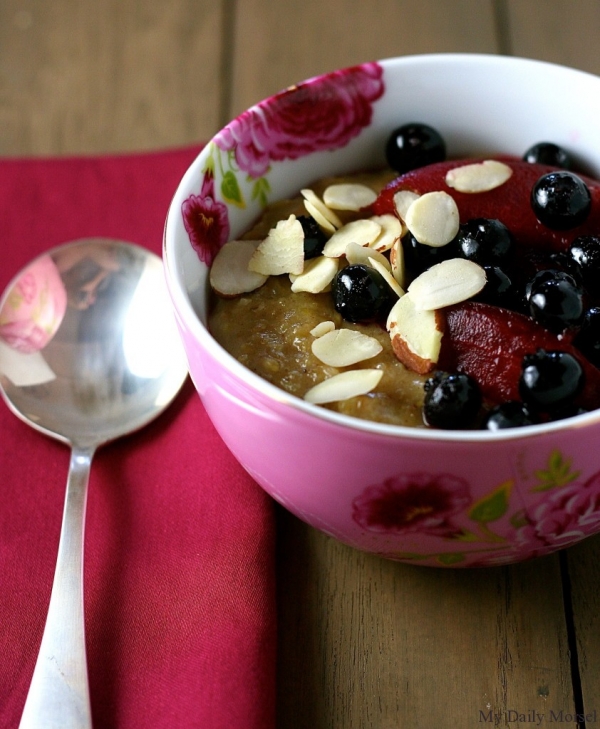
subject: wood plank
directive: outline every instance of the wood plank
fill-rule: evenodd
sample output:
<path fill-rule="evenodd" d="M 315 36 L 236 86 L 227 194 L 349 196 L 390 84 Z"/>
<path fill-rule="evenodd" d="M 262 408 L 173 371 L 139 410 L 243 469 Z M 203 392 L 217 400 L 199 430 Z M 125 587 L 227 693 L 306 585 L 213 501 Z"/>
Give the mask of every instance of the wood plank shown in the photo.
<path fill-rule="evenodd" d="M 281 729 L 372 728 L 405 726 L 472 727 L 483 725 L 487 716 L 510 718 L 510 712 L 524 713 L 532 709 L 546 715 L 540 726 L 549 726 L 549 710 L 573 712 L 568 651 L 557 557 L 546 558 L 514 567 L 480 570 L 441 570 L 404 565 L 357 552 L 321 534 L 281 510 L 279 514 L 280 537 L 278 582 L 280 608 L 278 714 L 278 725 Z M 514 720 L 509 726 L 528 726 Z"/>
<path fill-rule="evenodd" d="M 219 128 L 221 102 L 220 93 L 222 9 L 225 2 L 184 0 L 168 3 L 157 0 L 138 2 L 82 0 L 32 1 L 26 4 L 15 0 L 6 0 L 0 7 L 0 155 L 128 151 L 175 146 L 206 139 Z"/>
<path fill-rule="evenodd" d="M 597 51 L 597 38 L 600 25 L 600 4 L 595 0 L 578 0 L 574 3 L 570 0 L 546 0 L 542 3 L 537 0 L 507 0 L 511 42 L 511 50 L 513 54 L 567 65 L 594 73 L 600 73 L 600 55 Z"/>
<path fill-rule="evenodd" d="M 546 0 L 542 6 L 535 0 L 508 0 L 507 19 L 511 50 L 515 54 L 572 66 L 596 74 L 600 73 L 600 57 L 597 52 L 597 30 L 600 26 L 600 4 L 594 0 L 580 0 L 576 3 L 565 0 Z M 576 687 L 576 691 L 580 691 L 584 712 L 599 711 L 600 705 L 600 537 L 594 537 L 567 551 L 568 579 L 570 583 L 572 608 L 572 619 L 576 637 L 576 646 L 580 687 Z"/>
<path fill-rule="evenodd" d="M 235 54 L 233 58 L 233 90 L 230 116 L 235 116 L 250 105 L 292 84 L 317 74 L 362 62 L 400 55 L 433 52 L 494 52 L 498 50 L 495 33 L 495 20 L 491 0 L 379 0 L 367 3 L 358 3 L 353 0 L 307 0 L 303 2 L 272 2 L 268 0 L 244 0 L 237 4 L 235 26 Z"/>
<path fill-rule="evenodd" d="M 544 712 L 549 698 L 558 711 L 574 711 L 558 561 L 555 557 L 527 566 L 480 572 L 433 571 L 385 562 L 337 544 L 281 510 L 278 581 L 280 606 L 278 724 L 283 729 L 306 727 L 382 727 L 403 725 L 407 720 L 420 726 L 476 726 L 482 711 L 523 712 L 531 708 Z M 292 82 L 329 69 L 395 54 L 435 51 L 493 51 L 502 48 L 496 32 L 497 15 L 488 3 L 371 3 L 365 7 L 338 1 L 326 5 L 308 2 L 294 6 L 251 1 L 238 6 L 231 115 Z M 294 28 L 293 40 L 279 29 Z"/>
<path fill-rule="evenodd" d="M 600 720 L 600 536 L 595 536 L 568 550 L 568 561 L 574 626 L 576 634 L 577 656 L 583 706 L 586 712 L 590 713 L 597 710 L 595 722 Z"/>
<path fill-rule="evenodd" d="M 423 726 L 476 725 L 482 711 L 545 709 L 549 695 L 558 710 L 573 711 L 558 563 L 555 557 L 535 565 L 475 573 L 429 571 L 386 562 L 356 552 L 334 542 L 281 511 L 278 579 L 280 612 L 278 722 L 280 727 L 373 727 L 401 725 L 407 718 Z M 257 1 L 240 4 L 236 21 L 236 52 L 241 55 L 234 66 L 232 114 L 292 82 L 328 69 L 403 52 L 497 50 L 492 7 L 467 3 L 438 4 L 380 3 L 362 8 L 338 1 L 324 8 L 308 2 L 293 8 L 280 4 L 275 9 Z M 293 44 L 286 34 L 272 31 L 284 27 L 294 27 Z M 330 41 L 331 28 L 349 27 L 353 27 Z"/>

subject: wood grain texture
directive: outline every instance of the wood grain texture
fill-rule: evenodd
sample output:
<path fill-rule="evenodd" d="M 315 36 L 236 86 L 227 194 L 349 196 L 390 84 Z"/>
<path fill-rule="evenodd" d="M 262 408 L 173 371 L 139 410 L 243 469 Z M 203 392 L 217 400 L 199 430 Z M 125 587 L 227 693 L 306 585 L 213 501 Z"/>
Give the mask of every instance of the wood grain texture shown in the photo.
<path fill-rule="evenodd" d="M 367 3 L 358 3 L 351 0 L 305 0 L 301 2 L 272 2 L 268 0 L 240 0 L 236 7 L 231 117 L 251 105 L 291 84 L 320 73 L 366 61 L 407 54 L 439 52 L 497 52 L 495 18 L 491 0 L 373 0 Z"/>
<path fill-rule="evenodd" d="M 420 568 L 383 560 L 340 545 L 282 511 L 279 515 L 280 537 L 278 583 L 280 610 L 278 712 L 280 729 L 362 727 L 445 726 L 476 727 L 489 715 L 505 717 L 508 712 L 532 709 L 547 715 L 549 705 L 565 712 L 574 711 L 558 563 L 555 557 L 509 568 L 464 571 Z"/>
<path fill-rule="evenodd" d="M 26 3 L 8 0 L 0 6 L 0 154 L 64 154 L 101 151 L 139 150 L 180 145 L 207 138 L 219 128 L 221 55 L 222 3 L 211 0 L 181 0 L 168 4 L 159 0 L 133 1 L 57 0 L 51 3 L 39 0 Z"/>
<path fill-rule="evenodd" d="M 597 50 L 598 36 L 600 29 L 600 4 L 595 0 L 545 0 L 541 3 L 537 0 L 508 0 L 508 21 L 510 26 L 511 50 L 513 54 L 563 64 L 594 73 L 600 73 L 600 55 Z"/>

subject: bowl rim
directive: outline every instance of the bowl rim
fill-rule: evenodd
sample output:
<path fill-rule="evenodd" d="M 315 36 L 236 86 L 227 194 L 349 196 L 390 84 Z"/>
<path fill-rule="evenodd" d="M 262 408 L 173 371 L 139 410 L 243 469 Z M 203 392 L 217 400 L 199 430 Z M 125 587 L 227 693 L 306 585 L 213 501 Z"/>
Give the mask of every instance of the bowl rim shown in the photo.
<path fill-rule="evenodd" d="M 167 286 L 179 325 L 183 322 L 195 341 L 207 351 L 210 356 L 235 378 L 279 406 L 289 407 L 301 414 L 345 429 L 402 440 L 406 439 L 426 443 L 469 443 L 492 444 L 531 438 L 577 430 L 600 423 L 600 409 L 552 422 L 495 431 L 479 430 L 446 430 L 422 428 L 381 423 L 342 414 L 310 403 L 272 384 L 243 365 L 217 342 L 197 314 L 178 274 L 175 257 L 174 215 L 180 211 L 173 207 L 179 193 L 186 185 L 204 159 L 214 138 L 222 132 L 221 128 L 207 142 L 180 179 L 168 209 L 164 226 L 162 253 Z M 593 79 L 600 84 L 600 76 L 578 69 L 547 61 L 516 56 L 502 56 L 490 53 L 424 53 L 382 59 L 375 62 L 384 67 L 422 65 L 453 62 L 474 65 L 488 64 L 498 67 L 546 67 L 554 71 Z M 279 94 L 275 94 L 252 105 L 249 110 L 265 104 Z M 330 71 L 304 80 L 308 82 L 328 76 Z"/>

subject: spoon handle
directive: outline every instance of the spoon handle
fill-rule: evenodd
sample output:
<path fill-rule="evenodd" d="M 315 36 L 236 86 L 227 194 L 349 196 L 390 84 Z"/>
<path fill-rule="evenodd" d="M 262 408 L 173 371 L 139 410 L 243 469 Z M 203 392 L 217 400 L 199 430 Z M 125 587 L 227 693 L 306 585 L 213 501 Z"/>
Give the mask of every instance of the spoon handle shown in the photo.
<path fill-rule="evenodd" d="M 83 600 L 83 555 L 85 516 L 89 475 L 94 448 L 80 448 L 74 445 L 71 455 L 57 561 L 49 607 L 40 649 L 20 724 L 19 729 L 90 729 L 92 725 L 86 660 Z"/>

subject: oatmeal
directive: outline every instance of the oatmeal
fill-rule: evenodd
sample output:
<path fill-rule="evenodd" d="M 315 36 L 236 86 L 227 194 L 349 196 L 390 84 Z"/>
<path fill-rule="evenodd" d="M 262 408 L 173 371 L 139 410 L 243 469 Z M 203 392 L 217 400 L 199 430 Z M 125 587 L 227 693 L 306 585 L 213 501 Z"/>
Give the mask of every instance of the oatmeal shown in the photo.
<path fill-rule="evenodd" d="M 209 322 L 211 333 L 227 351 L 251 370 L 273 384 L 301 398 L 315 385 L 341 372 L 358 368 L 377 368 L 384 373 L 376 391 L 323 406 L 347 415 L 387 423 L 417 427 L 423 427 L 422 409 L 425 377 L 407 369 L 394 356 L 389 335 L 381 325 L 376 323 L 360 324 L 345 322 L 332 306 L 330 293 L 292 292 L 288 275 L 270 276 L 267 282 L 255 291 L 233 298 L 214 297 Z M 311 346 L 315 338 L 311 331 L 324 321 L 332 321 L 337 329 L 344 328 L 364 333 L 380 342 L 382 348 L 380 354 L 349 367 L 333 367 L 325 364 L 313 354 Z M 292 214 L 299 216 L 305 213 L 302 196 L 292 200 L 281 201 L 268 208 L 255 227 L 242 237 L 251 240 L 263 240 L 276 223 Z M 378 191 L 396 175 L 387 171 L 372 175 L 359 175 L 351 179 Z M 340 179 L 332 178 L 321 182 L 312 188 L 319 196 L 333 184 L 342 183 Z M 359 217 L 351 212 L 337 211 L 346 222 Z"/>

